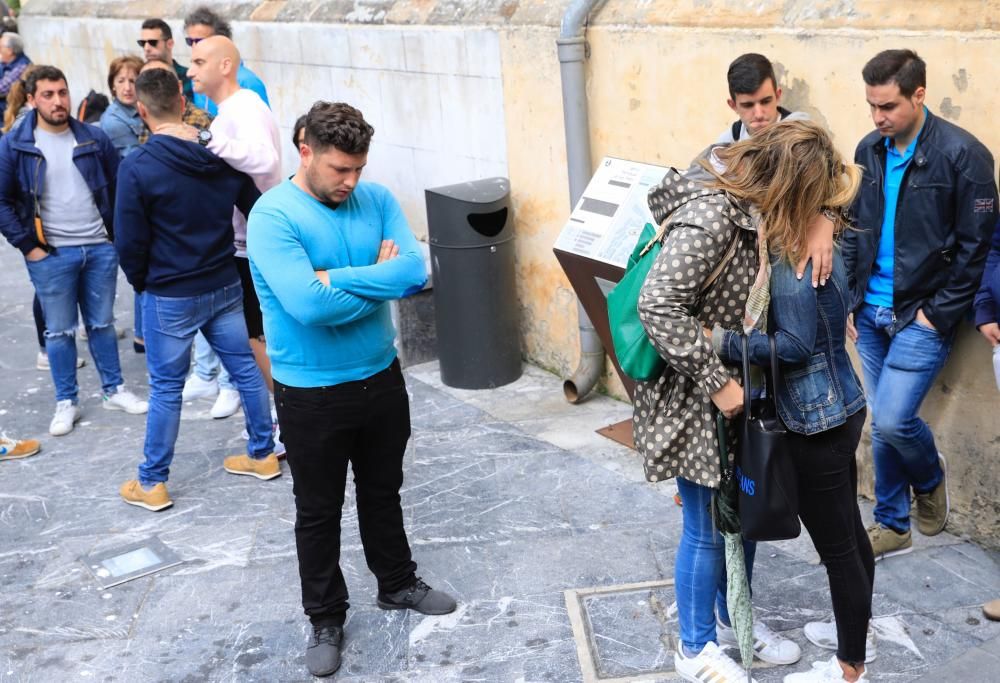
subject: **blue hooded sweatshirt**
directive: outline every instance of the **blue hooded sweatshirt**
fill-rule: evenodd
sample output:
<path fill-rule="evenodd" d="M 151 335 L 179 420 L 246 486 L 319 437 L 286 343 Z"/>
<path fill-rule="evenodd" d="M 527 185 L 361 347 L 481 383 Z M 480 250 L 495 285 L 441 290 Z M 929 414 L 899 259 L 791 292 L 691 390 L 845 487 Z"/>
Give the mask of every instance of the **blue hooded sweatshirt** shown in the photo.
<path fill-rule="evenodd" d="M 123 272 L 136 291 L 148 291 L 156 295 L 175 297 L 197 296 L 237 282 L 239 278 L 234 262 L 233 206 L 247 216 L 260 194 L 253 181 L 198 144 L 163 135 L 153 135 L 147 142 L 123 160 L 119 169 L 115 211 L 115 245 Z"/>

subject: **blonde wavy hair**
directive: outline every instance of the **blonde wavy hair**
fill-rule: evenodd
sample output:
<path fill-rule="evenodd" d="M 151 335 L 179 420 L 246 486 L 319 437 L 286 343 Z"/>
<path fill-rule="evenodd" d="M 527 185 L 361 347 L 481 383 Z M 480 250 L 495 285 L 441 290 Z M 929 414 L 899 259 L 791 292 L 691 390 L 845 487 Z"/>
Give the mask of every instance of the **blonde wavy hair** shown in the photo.
<path fill-rule="evenodd" d="M 9 133 L 18 115 L 27 102 L 26 81 L 29 75 L 38 68 L 38 65 L 32 64 L 27 67 L 22 73 L 19 79 L 12 84 L 8 92 L 7 99 L 7 107 L 4 113 L 3 121 L 3 125 L 0 129 L 4 134 Z"/>
<path fill-rule="evenodd" d="M 829 135 L 823 127 L 810 121 L 796 120 L 775 123 L 754 134 L 751 138 L 716 151 L 716 156 L 725 168 L 719 173 L 707 162 L 702 162 L 715 179 L 712 186 L 723 190 L 736 199 L 748 201 L 760 211 L 761 227 L 770 248 L 783 257 L 795 263 L 806 251 L 808 228 L 813 218 L 826 208 L 838 211 L 850 204 L 858 191 L 861 179 L 860 166 L 846 163 L 834 146 Z M 838 219 L 835 231 L 840 232 L 846 223 Z"/>

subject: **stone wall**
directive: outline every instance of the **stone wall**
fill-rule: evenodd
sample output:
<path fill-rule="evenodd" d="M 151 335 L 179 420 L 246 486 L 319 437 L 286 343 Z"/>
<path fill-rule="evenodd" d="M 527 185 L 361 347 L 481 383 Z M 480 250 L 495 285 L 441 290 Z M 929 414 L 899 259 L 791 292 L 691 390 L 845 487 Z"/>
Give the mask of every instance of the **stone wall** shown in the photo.
<path fill-rule="evenodd" d="M 418 234 L 425 234 L 422 188 L 477 177 L 510 176 L 516 224 L 523 346 L 528 359 L 557 372 L 569 373 L 578 358 L 575 298 L 551 252 L 569 210 L 556 37 L 568 0 L 261 0 L 212 4 L 234 19 L 235 41 L 269 87 L 280 124 L 287 130 L 315 98 L 346 99 L 362 108 L 378 129 L 367 174 L 395 190 Z M 603 1 L 589 26 L 588 86 L 594 163 L 604 155 L 682 166 L 734 120 L 725 104 L 727 64 L 738 54 L 755 50 L 771 56 L 778 70 L 786 107 L 807 111 L 830 128 L 841 151 L 851 154 L 857 141 L 872 127 L 859 70 L 880 49 L 905 46 L 916 48 L 928 62 L 928 104 L 932 110 L 975 133 L 993 150 L 1000 153 L 1000 128 L 994 123 L 1000 95 L 992 85 L 1000 16 L 1000 0 L 947 0 L 904 3 L 875 0 L 682 0 L 649 2 Z M 999 400 L 990 372 L 989 348 L 968 325 L 961 329 L 954 353 L 923 409 L 952 465 L 953 527 L 994 545 L 1000 544 Z M 67 67 L 75 96 L 104 81 L 104 67 L 114 55 L 134 49 L 140 20 L 154 12 L 169 19 L 180 36 L 182 15 L 200 3 L 177 0 L 31 0 L 21 21 L 30 56 Z M 609 370 L 603 389 L 622 397 L 621 385 Z M 286 168 L 291 173 L 295 156 L 288 141 Z"/>

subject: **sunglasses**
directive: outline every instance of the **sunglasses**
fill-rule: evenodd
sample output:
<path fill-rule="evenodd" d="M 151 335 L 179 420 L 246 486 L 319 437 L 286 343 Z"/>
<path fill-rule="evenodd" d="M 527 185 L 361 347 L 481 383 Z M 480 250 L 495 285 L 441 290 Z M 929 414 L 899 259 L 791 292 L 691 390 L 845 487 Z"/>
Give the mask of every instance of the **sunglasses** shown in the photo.
<path fill-rule="evenodd" d="M 144 48 L 147 43 L 152 47 L 157 48 L 162 39 L 148 39 L 150 40 L 138 39 L 137 44 L 141 47 L 139 48 Z"/>
<path fill-rule="evenodd" d="M 206 38 L 199 38 L 185 37 L 185 41 L 188 46 L 194 46 Z"/>

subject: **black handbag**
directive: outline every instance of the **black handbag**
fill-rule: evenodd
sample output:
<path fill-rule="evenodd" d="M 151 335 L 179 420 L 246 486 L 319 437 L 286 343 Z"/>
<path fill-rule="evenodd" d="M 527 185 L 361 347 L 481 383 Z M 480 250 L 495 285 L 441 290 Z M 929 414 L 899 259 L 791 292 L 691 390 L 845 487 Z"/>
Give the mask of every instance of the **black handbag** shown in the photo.
<path fill-rule="evenodd" d="M 751 401 L 751 391 L 748 336 L 742 337 L 744 408 L 738 419 L 739 443 L 736 477 L 739 485 L 739 514 L 744 538 L 754 541 L 772 541 L 796 538 L 801 534 L 797 481 L 789 440 L 790 434 L 778 415 L 775 400 L 775 392 L 778 385 L 778 363 L 774 337 L 770 336 L 771 371 L 765 381 L 765 396 Z"/>

